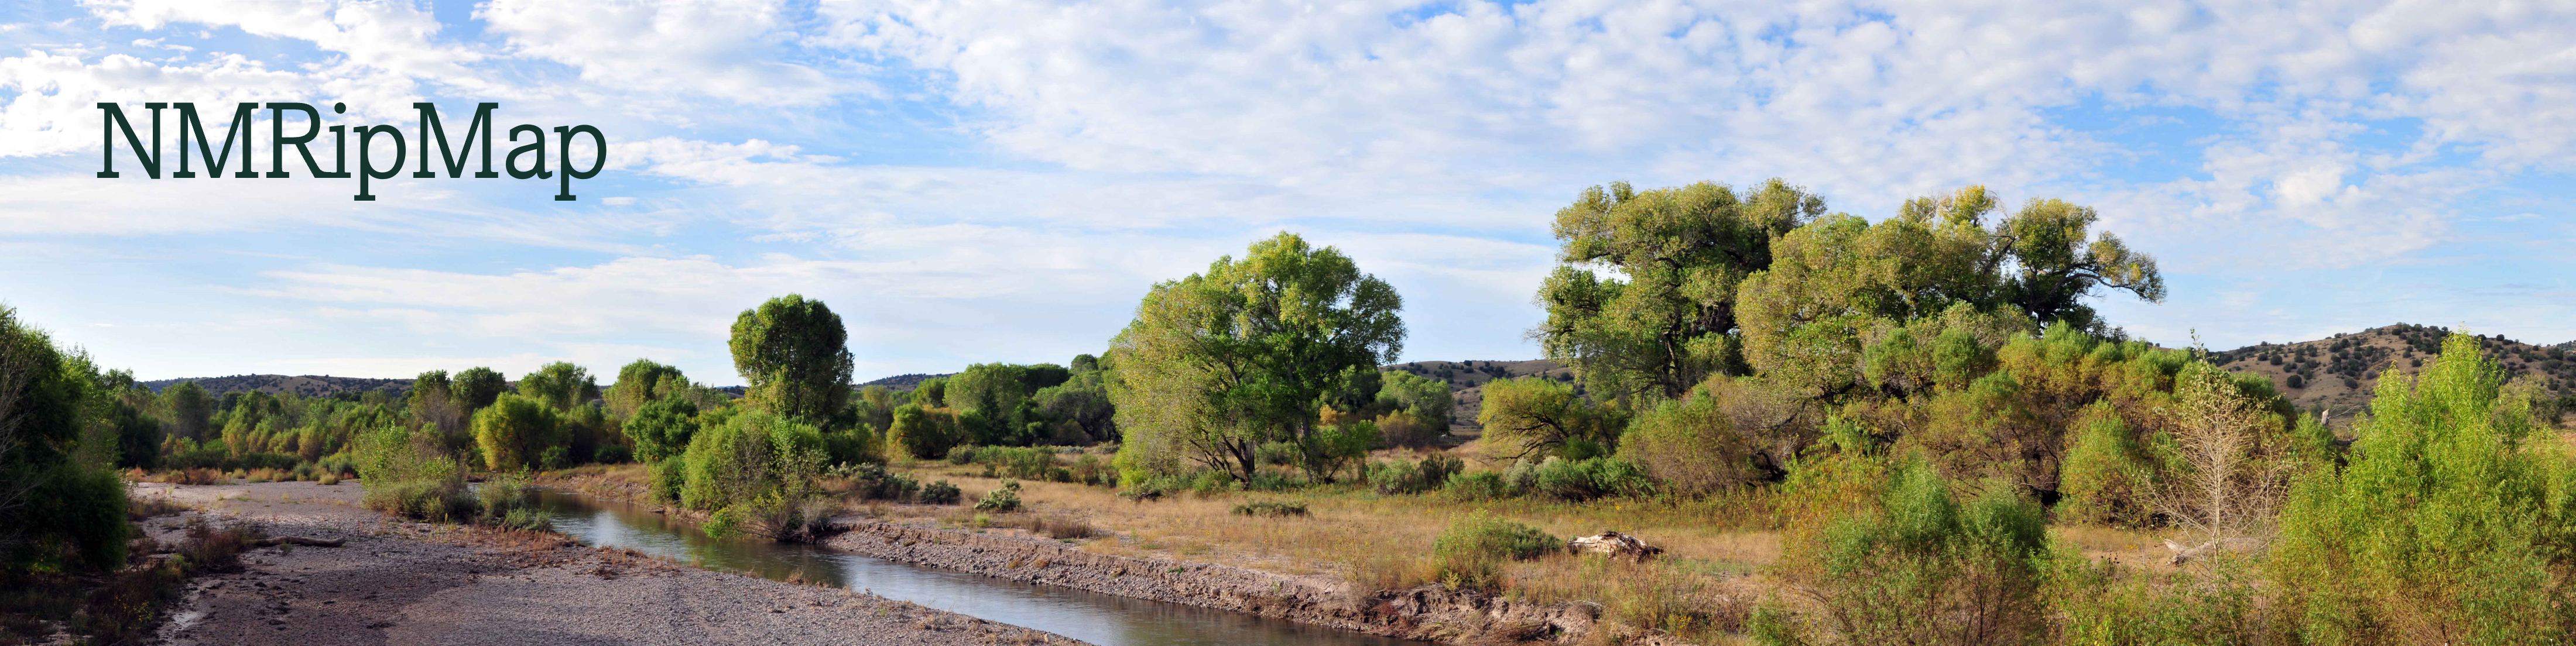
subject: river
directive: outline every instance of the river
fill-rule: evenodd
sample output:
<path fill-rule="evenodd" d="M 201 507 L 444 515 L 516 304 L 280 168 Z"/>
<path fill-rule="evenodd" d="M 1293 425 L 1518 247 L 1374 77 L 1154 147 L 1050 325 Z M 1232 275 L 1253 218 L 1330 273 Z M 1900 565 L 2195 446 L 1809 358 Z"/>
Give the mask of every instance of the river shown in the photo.
<path fill-rule="evenodd" d="M 984 619 L 1050 632 L 1106 646 L 1277 646 L 1298 645 L 1389 646 L 1422 644 L 1268 618 L 1166 602 L 1141 600 L 1062 587 L 1025 583 L 970 573 L 904 564 L 801 544 L 784 544 L 756 538 L 712 538 L 690 525 L 644 506 L 564 492 L 540 490 L 537 505 L 553 513 L 555 528 L 589 545 L 626 547 L 652 555 L 780 581 L 799 574 L 806 579 Z"/>

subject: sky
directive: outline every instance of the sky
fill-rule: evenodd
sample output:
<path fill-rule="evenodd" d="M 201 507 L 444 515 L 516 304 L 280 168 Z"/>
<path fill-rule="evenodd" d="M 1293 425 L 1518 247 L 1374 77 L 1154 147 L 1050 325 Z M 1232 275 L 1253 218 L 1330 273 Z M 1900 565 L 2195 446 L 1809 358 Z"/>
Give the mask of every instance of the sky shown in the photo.
<path fill-rule="evenodd" d="M 2171 291 L 2165 303 L 2101 298 L 2107 319 L 2146 340 L 2226 349 L 2411 321 L 2553 344 L 2576 335 L 2576 4 L 2549 2 L 1596 2 L 1154 2 L 884 1 L 658 3 L 321 1 L 0 0 L 0 304 L 141 379 L 268 373 L 387 377 L 488 365 L 514 376 L 561 359 L 606 376 L 637 357 L 673 364 L 707 384 L 738 384 L 723 342 L 736 312 L 791 291 L 827 302 L 848 324 L 858 380 L 986 362 L 1061 362 L 1103 349 L 1147 291 L 1282 229 L 1342 250 L 1405 297 L 1405 360 L 1532 359 L 1533 291 L 1554 264 L 1551 215 L 1591 185 L 1753 184 L 1776 176 L 1818 192 L 1832 210 L 1879 220 L 1908 198 L 1984 184 L 2009 203 L 2055 197 L 2098 208 L 2098 227 L 2159 258 Z M 376 201 L 355 201 L 356 180 L 313 178 L 146 178 L 120 140 L 117 179 L 98 178 L 104 101 L 140 118 L 143 102 L 313 102 L 330 125 L 415 127 L 414 102 L 435 102 L 454 138 L 477 102 L 496 102 L 499 125 L 595 126 L 607 141 L 605 169 L 557 202 L 557 180 L 438 178 L 372 180 Z M 264 110 L 257 164 L 270 165 Z"/>

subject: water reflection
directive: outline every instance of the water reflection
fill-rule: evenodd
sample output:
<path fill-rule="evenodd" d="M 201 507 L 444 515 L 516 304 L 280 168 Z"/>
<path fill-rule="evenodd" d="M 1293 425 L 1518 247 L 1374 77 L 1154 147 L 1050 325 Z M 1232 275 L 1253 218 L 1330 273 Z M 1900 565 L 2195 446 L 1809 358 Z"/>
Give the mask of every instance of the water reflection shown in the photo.
<path fill-rule="evenodd" d="M 713 568 L 784 580 L 792 575 L 989 620 L 1047 631 L 1106 646 L 1285 645 L 1313 644 L 1387 646 L 1418 643 L 1241 614 L 1021 582 L 937 568 L 914 566 L 817 548 L 755 539 L 718 539 L 707 536 L 696 527 L 641 506 L 552 491 L 541 491 L 538 504 L 556 514 L 556 528 L 589 544 L 617 546 Z"/>

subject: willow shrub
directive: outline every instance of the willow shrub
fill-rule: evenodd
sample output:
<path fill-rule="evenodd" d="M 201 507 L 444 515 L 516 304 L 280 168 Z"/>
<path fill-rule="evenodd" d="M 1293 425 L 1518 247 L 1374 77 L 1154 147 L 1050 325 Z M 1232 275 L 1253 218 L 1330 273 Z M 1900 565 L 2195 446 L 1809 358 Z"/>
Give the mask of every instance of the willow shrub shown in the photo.
<path fill-rule="evenodd" d="M 2536 433 L 2528 401 L 2503 395 L 2500 371 L 2481 355 L 2476 337 L 2452 335 L 2437 360 L 2411 381 L 2393 369 L 2384 374 L 2345 471 L 2316 473 L 2296 486 L 2281 520 L 2281 532 L 2269 564 L 2278 607 L 2304 642 L 2323 644 L 2472 643 L 2482 644 L 2553 643 L 2566 639 L 2575 621 L 2566 576 L 2576 541 L 2576 478 L 2553 437 Z"/>
<path fill-rule="evenodd" d="M 1790 483 L 1797 497 L 1812 498 L 1805 504 L 1792 506 L 1779 574 L 1814 601 L 1814 615 L 1801 620 L 1775 608 L 1756 614 L 1752 633 L 1762 643 L 1931 644 L 2008 644 L 2033 642 L 2047 633 L 2047 609 L 2039 596 L 2057 559 L 2047 546 L 2044 515 L 2039 506 L 2008 487 L 1994 486 L 1962 504 L 1934 468 L 1920 459 L 1891 460 L 1876 453 L 1872 440 L 1849 423 L 1829 422 L 1828 452 L 1795 466 Z"/>
<path fill-rule="evenodd" d="M 1437 539 L 1434 550 L 1440 580 L 1449 588 L 1491 590 L 1499 588 L 1502 582 L 1502 565 L 1511 561 L 1533 560 L 1548 554 L 1564 552 L 1566 544 L 1564 540 L 1534 527 L 1514 521 L 1495 518 L 1480 510 L 1456 522 Z"/>

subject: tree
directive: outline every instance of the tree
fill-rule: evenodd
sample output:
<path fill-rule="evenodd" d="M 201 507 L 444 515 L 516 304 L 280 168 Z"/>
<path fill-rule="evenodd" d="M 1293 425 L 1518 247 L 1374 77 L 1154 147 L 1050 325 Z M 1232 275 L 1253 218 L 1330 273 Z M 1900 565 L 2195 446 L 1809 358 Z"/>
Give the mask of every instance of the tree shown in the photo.
<path fill-rule="evenodd" d="M 560 432 L 561 418 L 550 405 L 533 398 L 514 394 L 502 396 L 475 414 L 472 423 L 476 440 L 481 448 L 488 468 L 495 471 L 513 471 L 539 466 L 539 457 L 545 449 L 561 445 L 565 439 Z"/>
<path fill-rule="evenodd" d="M 1386 412 L 1376 421 L 1383 443 L 1392 446 L 1425 446 L 1448 431 L 1455 398 L 1447 383 L 1399 371 L 1381 373 L 1381 384 L 1374 397 L 1374 408 Z"/>
<path fill-rule="evenodd" d="M 2040 322 L 2064 322 L 2097 334 L 2106 328 L 2092 308 L 2079 301 L 2099 289 L 2125 291 L 2149 302 L 2162 302 L 2166 291 L 2154 257 L 2130 249 L 2110 232 L 2088 237 L 2089 227 L 2099 219 L 2094 209 L 2057 200 L 2033 200 L 1999 225 L 1985 266 L 2004 274 L 2000 298 Z"/>
<path fill-rule="evenodd" d="M 201 386 L 194 381 L 185 381 L 165 388 L 161 396 L 161 407 L 168 416 L 171 434 L 181 438 L 198 439 L 206 437 L 215 408 L 215 399 Z"/>
<path fill-rule="evenodd" d="M 555 362 L 543 366 L 537 371 L 524 376 L 518 385 L 518 393 L 547 404 L 559 412 L 568 412 L 576 406 L 600 396 L 595 380 L 586 369 L 568 362 Z"/>
<path fill-rule="evenodd" d="M 75 371 L 45 333 L 20 321 L 14 309 L 0 305 L 0 568 L 14 574 L 38 565 L 63 565 L 62 555 L 69 551 L 89 566 L 110 571 L 123 565 L 128 530 L 125 484 L 111 470 L 88 467 L 72 459 L 83 433 L 85 403 L 93 384 L 82 383 L 85 371 Z"/>
<path fill-rule="evenodd" d="M 451 399 L 462 404 L 469 413 L 490 405 L 509 388 L 504 374 L 487 367 L 476 367 L 455 373 L 450 389 Z"/>
<path fill-rule="evenodd" d="M 1737 338 L 1737 285 L 1748 275 L 1771 265 L 1771 241 L 1825 212 L 1822 199 L 1775 178 L 1740 196 L 1727 186 L 1704 182 L 1683 187 L 1637 192 L 1624 182 L 1587 189 L 1573 204 L 1557 212 L 1553 232 L 1562 244 L 1555 272 L 1542 284 L 1536 299 L 1547 310 L 1547 321 L 1532 332 L 1550 358 L 1572 365 L 1589 389 L 1610 399 L 1637 396 L 1676 397 L 1711 373 L 1744 373 Z M 1612 270 L 1625 279 L 1596 276 L 1595 266 Z"/>
<path fill-rule="evenodd" d="M 658 363 L 648 359 L 638 359 L 620 369 L 615 381 L 602 395 L 608 408 L 617 417 L 631 417 L 646 404 L 668 397 L 688 388 L 690 384 L 678 368 Z"/>
<path fill-rule="evenodd" d="M 729 345 L 735 366 L 748 385 L 746 399 L 753 405 L 780 415 L 819 421 L 842 409 L 852 392 L 849 385 L 855 359 L 846 346 L 847 334 L 840 317 L 820 302 L 790 293 L 741 312 L 732 328 Z"/>
<path fill-rule="evenodd" d="M 624 422 L 623 430 L 635 447 L 637 458 L 648 463 L 658 463 L 665 458 L 678 455 L 686 449 L 697 428 L 696 417 L 699 407 L 687 398 L 671 397 L 646 403 Z"/>
<path fill-rule="evenodd" d="M 1375 379 L 1378 365 L 1395 360 L 1404 338 L 1400 298 L 1388 284 L 1361 271 L 1335 247 L 1314 248 L 1296 234 L 1284 233 L 1253 243 L 1243 258 L 1221 257 L 1206 272 L 1155 285 L 1137 308 L 1136 318 L 1114 340 L 1109 356 L 1121 375 L 1111 390 L 1119 427 L 1134 455 L 1121 451 L 1122 468 L 1170 472 L 1186 461 L 1249 480 L 1259 465 L 1255 450 L 1264 442 L 1287 441 L 1310 453 L 1329 453 L 1333 448 L 1316 435 L 1322 398 L 1359 378 Z"/>
<path fill-rule="evenodd" d="M 1627 421 L 1619 410 L 1598 405 L 1577 394 L 1572 385 L 1533 376 L 1487 382 L 1477 420 L 1484 430 L 1483 440 L 1500 458 L 1533 458 L 1564 452 L 1570 447 L 1585 446 L 1584 453 L 1594 453 L 1615 440 Z"/>
<path fill-rule="evenodd" d="M 1026 365 L 991 363 L 970 365 L 966 370 L 948 379 L 946 401 L 949 407 L 978 413 L 979 428 L 970 429 L 976 443 L 987 445 L 1029 445 L 1043 437 L 1048 422 L 1031 397 L 1040 390 L 1061 384 L 1070 379 L 1070 371 L 1052 364 Z"/>
<path fill-rule="evenodd" d="M 451 438 L 451 444 L 460 443 L 453 438 L 462 438 L 470 433 L 468 407 L 454 395 L 456 387 L 446 371 L 430 371 L 419 374 L 406 396 L 406 406 L 413 418 L 435 429 L 441 438 Z"/>

